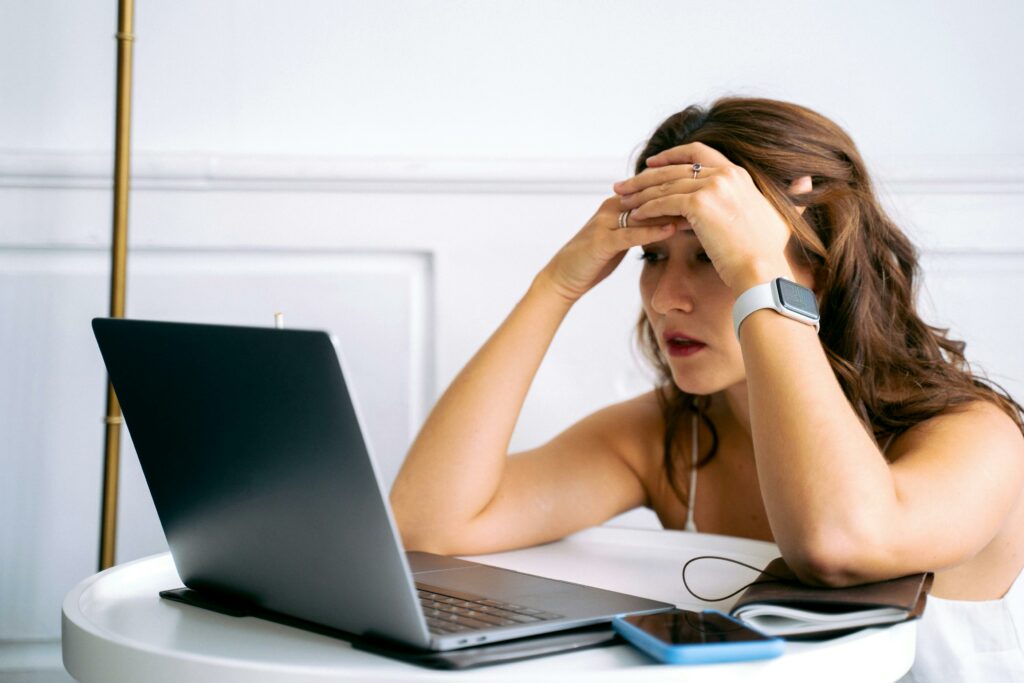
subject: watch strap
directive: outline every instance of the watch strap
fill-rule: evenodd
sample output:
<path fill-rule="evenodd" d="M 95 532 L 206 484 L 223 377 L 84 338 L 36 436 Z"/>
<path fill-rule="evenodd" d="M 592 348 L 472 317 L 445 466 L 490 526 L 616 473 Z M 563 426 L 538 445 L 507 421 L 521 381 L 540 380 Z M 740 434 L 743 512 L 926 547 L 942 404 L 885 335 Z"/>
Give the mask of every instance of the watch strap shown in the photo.
<path fill-rule="evenodd" d="M 779 298 L 776 278 L 768 282 L 752 287 L 741 294 L 737 299 L 733 307 L 733 317 L 734 329 L 738 340 L 741 325 L 745 318 L 754 312 L 763 308 L 772 309 L 784 316 L 814 327 L 817 333 L 820 329 L 820 323 L 818 319 L 809 317 L 785 307 Z"/>

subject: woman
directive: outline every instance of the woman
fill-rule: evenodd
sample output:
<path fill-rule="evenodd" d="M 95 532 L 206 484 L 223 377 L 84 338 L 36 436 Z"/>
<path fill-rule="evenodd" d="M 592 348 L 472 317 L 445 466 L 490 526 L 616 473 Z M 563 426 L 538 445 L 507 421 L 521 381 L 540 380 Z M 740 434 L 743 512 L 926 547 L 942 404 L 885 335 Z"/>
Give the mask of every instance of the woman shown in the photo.
<path fill-rule="evenodd" d="M 409 452 L 392 492 L 393 507 L 407 547 L 447 554 L 486 553 L 551 541 L 641 505 L 654 509 L 664 526 L 774 541 L 798 576 L 811 583 L 841 586 L 934 570 L 933 594 L 920 629 L 916 677 L 949 680 L 998 672 L 1024 676 L 1024 659 L 1014 628 L 1024 632 L 1024 587 L 1018 578 L 1024 561 L 1024 428 L 1018 403 L 971 373 L 963 357 L 964 344 L 921 321 L 914 304 L 915 249 L 880 207 L 853 141 L 834 122 L 801 106 L 764 99 L 722 98 L 706 110 L 695 105 L 669 118 L 657 129 L 637 163 L 636 176 L 615 185 L 615 193 L 538 274 L 524 297 L 441 398 Z M 538 448 L 507 458 L 507 447 L 530 383 L 562 319 L 581 296 L 607 276 L 634 245 L 643 247 L 641 340 L 664 381 L 656 390 L 596 412 Z M 770 297 L 771 286 L 788 291 L 781 306 Z"/>

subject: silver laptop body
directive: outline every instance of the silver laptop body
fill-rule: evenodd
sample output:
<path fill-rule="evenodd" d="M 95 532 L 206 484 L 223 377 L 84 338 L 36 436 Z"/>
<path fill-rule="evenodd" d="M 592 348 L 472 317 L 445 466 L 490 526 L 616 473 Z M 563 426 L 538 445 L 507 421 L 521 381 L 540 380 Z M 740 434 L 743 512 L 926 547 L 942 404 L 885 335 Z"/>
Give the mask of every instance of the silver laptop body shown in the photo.
<path fill-rule="evenodd" d="M 670 604 L 425 553 L 405 553 L 332 340 L 325 332 L 106 319 L 94 319 L 93 327 L 180 577 L 193 590 L 361 636 L 376 637 L 430 650 L 447 650 L 598 623 L 622 613 L 662 611 Z"/>

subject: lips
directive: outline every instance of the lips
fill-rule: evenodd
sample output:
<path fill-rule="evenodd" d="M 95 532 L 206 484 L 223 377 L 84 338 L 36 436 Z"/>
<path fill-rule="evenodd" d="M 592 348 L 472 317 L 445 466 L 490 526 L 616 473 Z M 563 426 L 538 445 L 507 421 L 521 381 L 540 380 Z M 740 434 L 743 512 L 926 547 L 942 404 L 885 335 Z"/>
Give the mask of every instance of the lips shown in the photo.
<path fill-rule="evenodd" d="M 703 341 L 675 330 L 669 330 L 662 335 L 662 339 L 667 343 L 691 343 L 704 345 Z"/>
<path fill-rule="evenodd" d="M 706 347 L 706 344 L 697 339 L 676 331 L 668 331 L 662 335 L 665 348 L 667 354 L 674 357 L 683 357 L 693 355 Z"/>

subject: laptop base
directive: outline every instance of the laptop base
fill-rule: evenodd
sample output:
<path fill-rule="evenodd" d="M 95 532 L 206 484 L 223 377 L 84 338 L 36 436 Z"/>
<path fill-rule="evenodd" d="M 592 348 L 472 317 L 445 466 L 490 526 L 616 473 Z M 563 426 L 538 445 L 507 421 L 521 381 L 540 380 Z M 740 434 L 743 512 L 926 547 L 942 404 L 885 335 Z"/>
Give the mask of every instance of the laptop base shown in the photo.
<path fill-rule="evenodd" d="M 610 623 L 606 623 L 449 651 L 433 651 L 414 648 L 381 638 L 353 634 L 255 607 L 220 596 L 213 595 L 188 588 L 178 588 L 159 592 L 161 598 L 233 617 L 253 617 L 348 641 L 354 648 L 429 668 L 452 670 L 500 664 L 625 642 L 612 629 Z"/>

